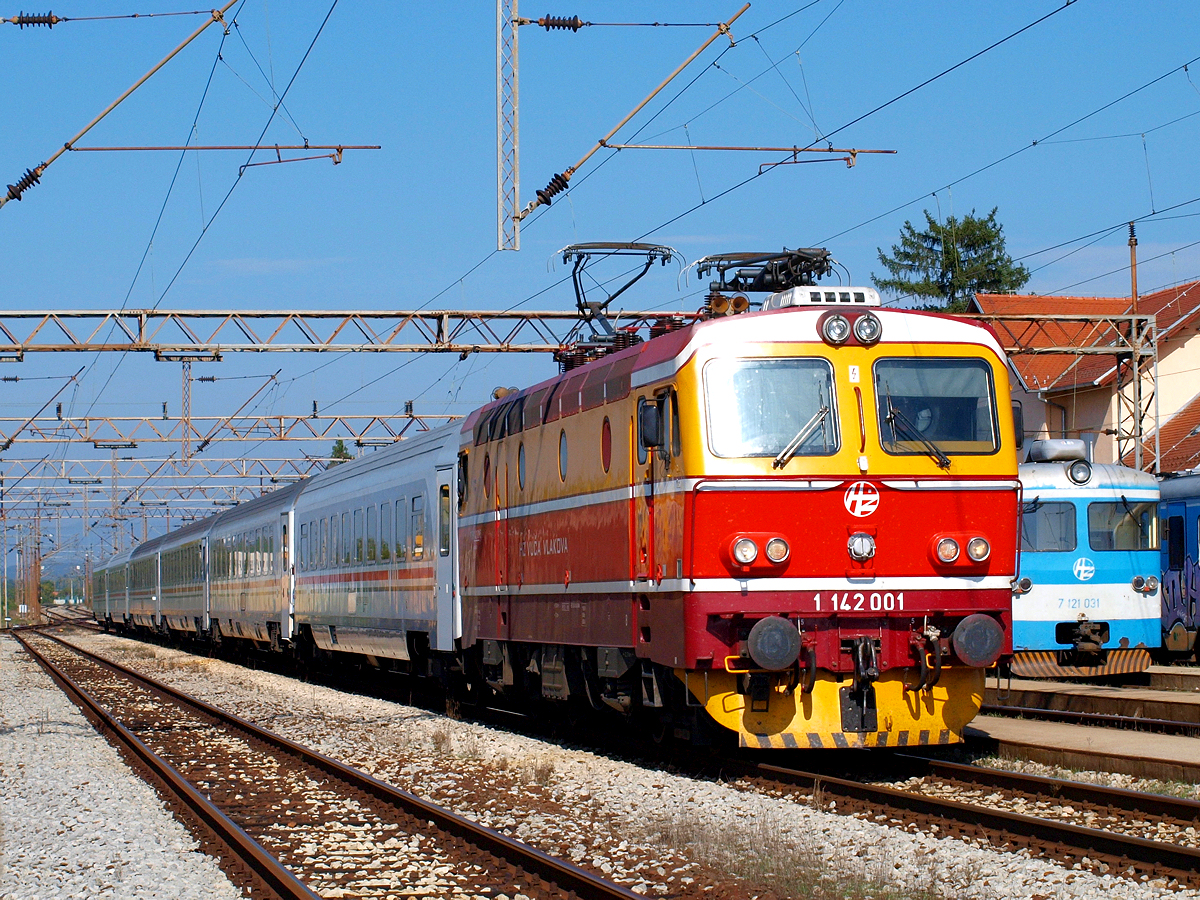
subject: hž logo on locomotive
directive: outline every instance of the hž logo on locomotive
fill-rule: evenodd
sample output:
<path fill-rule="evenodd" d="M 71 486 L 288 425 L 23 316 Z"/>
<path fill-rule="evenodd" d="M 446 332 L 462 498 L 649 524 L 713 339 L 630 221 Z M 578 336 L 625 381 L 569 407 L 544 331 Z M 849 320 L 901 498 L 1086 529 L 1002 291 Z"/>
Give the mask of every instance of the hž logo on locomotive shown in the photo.
<path fill-rule="evenodd" d="M 855 517 L 865 517 L 871 515 L 878 507 L 880 499 L 878 488 L 866 481 L 856 481 L 846 489 L 844 496 L 844 504 L 847 510 Z"/>

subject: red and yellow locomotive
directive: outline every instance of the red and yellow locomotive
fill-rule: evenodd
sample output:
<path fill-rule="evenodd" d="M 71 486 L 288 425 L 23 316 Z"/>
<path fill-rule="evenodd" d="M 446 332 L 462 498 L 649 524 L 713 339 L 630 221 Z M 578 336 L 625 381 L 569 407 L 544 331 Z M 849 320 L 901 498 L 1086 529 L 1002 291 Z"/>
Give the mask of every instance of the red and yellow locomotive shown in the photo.
<path fill-rule="evenodd" d="M 985 668 L 1011 650 L 1010 593 L 1017 552 L 1017 461 L 1004 354 L 990 329 L 956 317 L 880 308 L 877 292 L 862 288 L 823 288 L 807 282 L 829 270 L 826 251 L 799 251 L 774 257 L 714 256 L 701 265 L 717 272 L 705 319 L 688 324 L 668 321 L 658 334 L 492 402 L 466 420 L 459 459 L 458 536 L 462 638 L 468 673 L 499 691 L 650 714 L 681 737 L 716 722 L 749 747 L 882 747 L 956 742 L 980 707 Z M 738 289 L 768 292 L 761 309 L 734 315 L 711 314 L 747 306 Z"/>

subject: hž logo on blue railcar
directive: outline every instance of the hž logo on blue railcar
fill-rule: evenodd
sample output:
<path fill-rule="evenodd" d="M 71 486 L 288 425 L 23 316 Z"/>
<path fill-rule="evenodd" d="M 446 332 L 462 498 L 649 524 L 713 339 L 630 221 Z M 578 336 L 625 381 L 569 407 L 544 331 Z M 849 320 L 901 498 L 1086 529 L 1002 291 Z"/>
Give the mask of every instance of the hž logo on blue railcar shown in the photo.
<path fill-rule="evenodd" d="M 855 517 L 865 517 L 871 515 L 878 507 L 880 500 L 879 490 L 872 484 L 865 481 L 858 481 L 851 484 L 844 493 L 844 504 L 847 510 Z"/>
<path fill-rule="evenodd" d="M 1080 581 L 1088 581 L 1095 575 L 1095 563 L 1089 558 L 1085 556 L 1077 559 L 1073 565 L 1073 572 L 1076 578 Z"/>

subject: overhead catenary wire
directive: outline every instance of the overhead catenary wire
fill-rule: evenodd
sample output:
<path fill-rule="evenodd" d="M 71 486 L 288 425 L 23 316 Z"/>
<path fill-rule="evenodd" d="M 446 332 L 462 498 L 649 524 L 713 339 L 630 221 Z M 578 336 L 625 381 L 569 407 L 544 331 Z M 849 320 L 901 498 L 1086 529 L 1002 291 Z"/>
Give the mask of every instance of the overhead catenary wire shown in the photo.
<path fill-rule="evenodd" d="M 553 196 L 566 188 L 573 174 L 604 146 L 606 141 L 612 137 L 639 112 L 679 74 L 720 36 L 724 35 L 733 41 L 730 29 L 733 24 L 751 5 L 747 2 L 728 20 L 720 24 L 716 31 L 698 48 L 690 55 L 659 85 L 573 165 L 553 176 L 545 188 L 536 192 L 536 198 L 514 216 L 518 221 L 524 218 L 538 206 L 549 205 Z"/>
<path fill-rule="evenodd" d="M 911 88 L 824 134 L 826 140 L 935 82 L 988 52 L 1000 46 L 1076 4 L 1080 0 L 1067 0 L 1063 5 L 1016 30 Z M 745 186 L 776 167 L 768 167 L 760 170 L 705 201 L 687 209 L 638 236 L 634 241 L 640 241 L 687 216 L 699 209 Z M 896 208 L 900 210 L 928 195 L 923 194 L 919 199 Z M 885 213 L 869 221 L 880 218 L 890 213 Z M 822 243 L 832 239 L 827 237 Z"/>
<path fill-rule="evenodd" d="M 23 193 L 38 183 L 45 170 L 134 92 L 212 25 L 217 22 L 224 22 L 224 14 L 239 0 L 229 0 L 224 6 L 210 11 L 208 20 L 124 92 L 81 130 L 46 160 L 25 173 L 15 184 L 9 184 L 7 193 L 0 197 L 0 208 L 12 200 L 20 200 Z"/>
<path fill-rule="evenodd" d="M 950 188 L 968 180 L 1040 145 L 1050 143 L 1049 139 L 1056 136 L 1162 81 L 1182 69 L 1186 74 L 1188 66 L 1200 60 L 1199 55 L 1112 100 L 1040 138 L 1034 140 L 932 191 L 927 191 L 915 198 L 862 221 L 855 225 L 822 239 L 822 241 L 831 241 L 922 201 L 933 193 Z"/>
<path fill-rule="evenodd" d="M 162 302 L 194 254 L 207 232 L 238 186 L 246 170 L 244 165 L 239 170 L 227 192 L 216 209 L 204 224 L 200 233 L 163 291 L 152 306 L 155 311 Z M 339 0 L 334 0 L 280 97 L 259 136 L 252 146 L 260 145 L 284 99 L 295 82 L 338 4 Z M 92 408 L 112 380 L 126 355 L 122 353 L 101 390 L 92 399 Z M 256 151 L 252 150 L 246 161 L 247 165 L 251 162 Z"/>
<path fill-rule="evenodd" d="M 187 153 L 182 151 L 176 165 L 147 243 L 121 305 L 122 310 L 126 309 L 147 260 L 150 256 L 153 246 Z M 188 133 L 188 140 L 196 131 L 199 119 L 209 95 L 218 63 L 222 57 L 222 51 L 229 33 L 226 29 L 222 34 Z M 119 358 L 101 388 L 93 397 L 85 415 L 90 415 L 100 397 L 111 382 L 120 364 Z M 101 356 L 96 354 L 88 365 L 84 378 L 91 374 Z M 247 0 L 242 0 L 242 4 L 235 10 L 232 20 L 235 24 Z M 110 336 L 115 324 L 109 327 Z"/>

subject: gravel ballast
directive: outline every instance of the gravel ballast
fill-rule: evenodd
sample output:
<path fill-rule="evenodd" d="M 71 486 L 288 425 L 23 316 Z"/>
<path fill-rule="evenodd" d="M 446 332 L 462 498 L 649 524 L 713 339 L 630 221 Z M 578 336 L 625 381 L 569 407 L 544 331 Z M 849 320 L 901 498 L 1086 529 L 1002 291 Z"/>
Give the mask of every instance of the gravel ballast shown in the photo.
<path fill-rule="evenodd" d="M 788 798 L 666 772 L 373 698 L 363 697 L 174 650 L 109 636 L 77 633 L 70 640 L 496 829 L 603 874 L 648 896 L 733 898 L 793 896 L 819 878 L 828 879 L 832 890 L 855 897 L 1073 898 L 1103 896 L 1113 898 L 1196 897 L 1200 894 L 1054 864 L 1019 851 L 1011 853 L 812 808 Z"/>
<path fill-rule="evenodd" d="M 53 898 L 116 898 L 120 900 L 235 900 L 242 896 L 184 828 L 166 809 L 154 791 L 123 762 L 117 750 L 101 737 L 62 692 L 10 636 L 0 638 L 0 895 L 5 900 L 49 900 Z"/>

